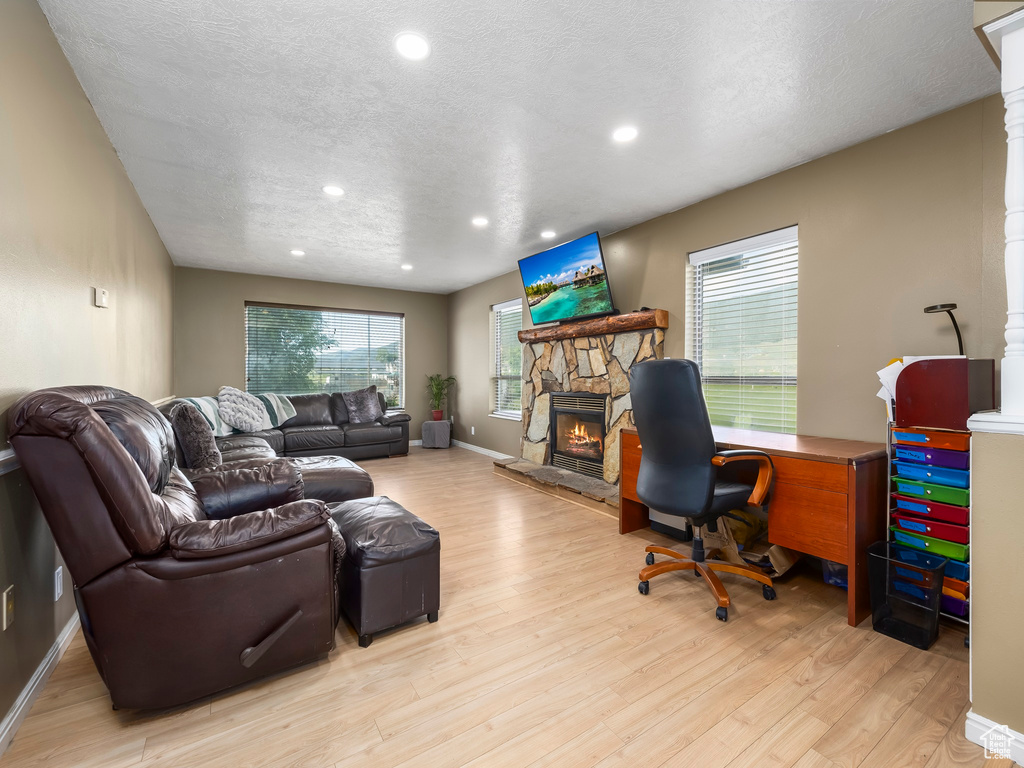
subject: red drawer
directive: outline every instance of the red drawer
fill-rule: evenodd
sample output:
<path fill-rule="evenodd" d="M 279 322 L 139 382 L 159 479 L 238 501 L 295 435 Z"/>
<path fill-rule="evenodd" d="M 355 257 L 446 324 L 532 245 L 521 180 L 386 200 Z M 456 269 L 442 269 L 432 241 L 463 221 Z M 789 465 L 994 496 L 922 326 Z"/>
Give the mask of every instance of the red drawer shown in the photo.
<path fill-rule="evenodd" d="M 898 514 L 893 514 L 892 517 L 898 527 L 903 530 L 961 544 L 969 544 L 969 527 Z"/>
<path fill-rule="evenodd" d="M 969 508 L 901 495 L 893 494 L 899 514 L 910 516 L 922 517 L 932 520 L 952 523 L 966 526 L 969 522 Z"/>
<path fill-rule="evenodd" d="M 923 429 L 919 428 L 907 428 L 893 427 L 893 441 L 898 444 L 922 446 L 957 451 L 968 451 L 970 446 L 970 433 L 962 432 Z"/>

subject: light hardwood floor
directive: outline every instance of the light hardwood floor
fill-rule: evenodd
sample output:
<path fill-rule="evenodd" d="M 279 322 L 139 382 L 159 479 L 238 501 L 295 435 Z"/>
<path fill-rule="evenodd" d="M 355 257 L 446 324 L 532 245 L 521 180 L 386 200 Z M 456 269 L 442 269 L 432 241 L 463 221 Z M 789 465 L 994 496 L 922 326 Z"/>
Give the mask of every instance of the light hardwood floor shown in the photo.
<path fill-rule="evenodd" d="M 800 766 L 956 766 L 984 764 L 982 750 L 962 737 L 967 708 L 967 657 L 961 634 L 945 629 L 933 649 L 925 653 L 871 631 L 846 626 L 845 594 L 806 569 L 777 582 L 778 600 L 765 602 L 759 584 L 724 575 L 733 603 L 727 624 L 715 620 L 713 600 L 702 581 L 681 573 L 656 578 L 646 598 L 635 589 L 647 542 L 672 543 L 649 531 L 620 537 L 613 519 L 493 475 L 490 459 L 463 449 L 432 451 L 415 448 L 409 457 L 365 462 L 381 494 L 388 495 L 433 524 L 442 534 L 442 601 L 439 623 L 424 620 L 379 636 L 364 650 L 344 621 L 329 660 L 177 711 L 154 714 L 114 713 L 80 635 L 66 654 L 0 764 L 4 768 L 31 766 L 311 766 L 601 766 Z"/>

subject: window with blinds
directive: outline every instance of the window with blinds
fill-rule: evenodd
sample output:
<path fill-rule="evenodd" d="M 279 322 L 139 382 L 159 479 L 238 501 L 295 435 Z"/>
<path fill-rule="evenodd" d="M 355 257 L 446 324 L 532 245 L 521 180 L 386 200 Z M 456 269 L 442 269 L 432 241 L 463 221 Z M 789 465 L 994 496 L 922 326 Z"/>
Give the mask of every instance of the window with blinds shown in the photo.
<path fill-rule="evenodd" d="M 703 389 L 712 424 L 781 433 L 796 433 L 798 265 L 798 235 L 796 226 L 690 254 L 688 276 L 688 355 L 700 366 Z"/>
<path fill-rule="evenodd" d="M 516 299 L 492 306 L 492 313 L 494 364 L 494 392 L 493 413 L 502 416 L 521 418 L 522 361 L 521 363 L 522 347 L 517 335 L 522 328 L 522 299 Z"/>
<path fill-rule="evenodd" d="M 390 409 L 404 408 L 404 315 L 371 313 L 332 309 L 304 308 L 247 303 L 245 308 L 246 332 L 246 374 L 247 392 L 258 393 L 298 394 L 354 391 L 374 384 L 385 396 Z"/>

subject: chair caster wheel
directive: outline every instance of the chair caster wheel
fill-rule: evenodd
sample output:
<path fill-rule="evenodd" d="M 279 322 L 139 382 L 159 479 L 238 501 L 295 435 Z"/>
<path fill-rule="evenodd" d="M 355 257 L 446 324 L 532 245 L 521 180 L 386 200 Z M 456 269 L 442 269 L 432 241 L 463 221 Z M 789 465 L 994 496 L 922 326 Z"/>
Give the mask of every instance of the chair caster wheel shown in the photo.
<path fill-rule="evenodd" d="M 649 581 L 642 581 L 638 583 L 638 590 L 640 594 L 645 595 L 649 593 Z"/>
<path fill-rule="evenodd" d="M 762 590 L 763 596 L 765 600 L 771 601 L 776 599 L 777 594 L 773 587 L 768 585 L 763 585 Z"/>
<path fill-rule="evenodd" d="M 721 621 L 725 622 L 728 618 L 728 611 L 726 607 L 721 607 L 721 606 L 716 609 L 716 618 Z"/>
<path fill-rule="evenodd" d="M 653 565 L 655 561 L 655 558 L 653 553 L 648 553 L 646 557 L 646 564 L 649 565 Z"/>

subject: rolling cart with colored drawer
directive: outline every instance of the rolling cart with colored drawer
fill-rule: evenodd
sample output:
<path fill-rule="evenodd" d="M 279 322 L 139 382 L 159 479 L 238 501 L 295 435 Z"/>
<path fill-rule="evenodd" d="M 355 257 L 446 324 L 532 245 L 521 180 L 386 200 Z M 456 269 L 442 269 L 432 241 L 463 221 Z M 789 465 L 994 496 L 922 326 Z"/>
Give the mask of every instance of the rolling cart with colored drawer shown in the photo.
<path fill-rule="evenodd" d="M 969 431 L 896 426 L 889 424 L 890 492 L 890 538 L 897 543 L 949 559 L 944 574 L 941 602 L 941 614 L 950 620 L 966 623 L 969 619 L 970 527 L 970 435 Z"/>

